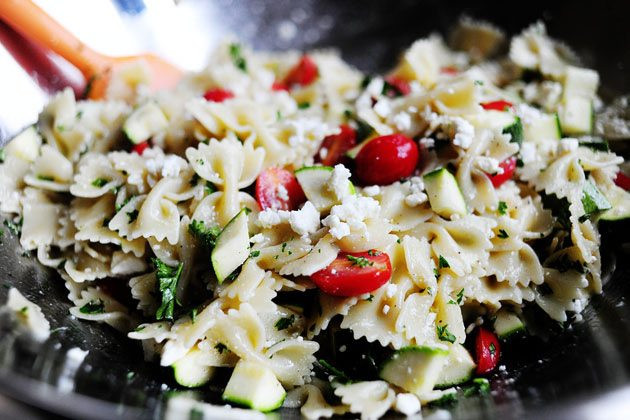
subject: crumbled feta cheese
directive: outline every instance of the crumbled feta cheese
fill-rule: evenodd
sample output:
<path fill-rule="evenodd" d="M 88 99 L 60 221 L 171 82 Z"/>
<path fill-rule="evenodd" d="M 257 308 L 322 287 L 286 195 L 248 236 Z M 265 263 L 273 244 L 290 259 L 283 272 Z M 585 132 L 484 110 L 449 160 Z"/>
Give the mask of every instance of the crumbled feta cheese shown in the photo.
<path fill-rule="evenodd" d="M 383 118 L 386 118 L 391 114 L 392 110 L 391 104 L 390 100 L 386 98 L 382 98 L 375 104 L 373 108 L 376 114 Z"/>
<path fill-rule="evenodd" d="M 319 118 L 300 118 L 298 119 L 288 119 L 284 120 L 284 128 L 288 129 L 292 134 L 288 138 L 289 145 L 294 148 L 297 147 L 307 145 L 314 140 L 320 140 L 331 133 L 331 128 Z"/>
<path fill-rule="evenodd" d="M 300 210 L 290 212 L 289 217 L 289 222 L 292 229 L 297 233 L 302 236 L 312 233 L 318 230 L 320 223 L 320 215 L 314 205 L 309 201 L 307 201 Z"/>
<path fill-rule="evenodd" d="M 287 190 L 285 186 L 281 184 L 278 184 L 276 191 L 277 197 L 281 200 L 285 201 L 289 201 L 288 191 Z"/>
<path fill-rule="evenodd" d="M 334 168 L 329 179 L 327 183 L 327 189 L 335 194 L 338 199 L 342 199 L 350 194 L 349 185 L 349 181 L 351 174 L 349 170 L 342 164 L 337 164 Z"/>
<path fill-rule="evenodd" d="M 405 204 L 411 207 L 417 206 L 427 201 L 428 197 L 424 192 L 424 183 L 421 177 L 412 177 L 409 181 L 408 185 L 409 187 L 409 194 L 405 198 Z"/>
<path fill-rule="evenodd" d="M 265 238 L 263 234 L 262 233 L 258 233 L 250 238 L 250 243 L 257 244 L 263 242 Z"/>
<path fill-rule="evenodd" d="M 435 145 L 435 140 L 431 138 L 425 138 L 427 137 L 420 139 L 419 144 L 424 147 L 428 149 L 433 148 Z"/>
<path fill-rule="evenodd" d="M 439 115 L 431 110 L 431 109 L 428 105 L 422 113 L 422 117 L 428 122 L 429 126 L 425 134 L 426 135 L 432 134 L 434 132 L 439 128 L 441 128 L 448 133 L 451 138 L 454 145 L 466 149 L 470 146 L 474 137 L 475 133 L 474 127 L 466 120 L 460 117 L 445 115 Z M 438 133 L 437 138 L 444 137 L 444 133 Z"/>
<path fill-rule="evenodd" d="M 411 129 L 412 124 L 411 120 L 411 116 L 406 112 L 399 112 L 394 116 L 392 121 L 398 130 L 399 131 L 405 132 Z"/>
<path fill-rule="evenodd" d="M 523 162 L 525 164 L 533 162 L 537 160 L 537 153 L 535 144 L 527 142 L 523 142 L 521 146 L 520 154 Z"/>
<path fill-rule="evenodd" d="M 383 314 L 387 315 L 390 309 L 390 306 L 388 305 L 384 305 L 382 309 Z"/>
<path fill-rule="evenodd" d="M 503 168 L 499 166 L 500 162 L 498 160 L 490 157 L 482 156 L 475 156 L 475 165 L 482 171 L 488 174 L 503 174 Z"/>
<path fill-rule="evenodd" d="M 578 150 L 577 149 L 579 145 L 578 140 L 574 138 L 564 138 L 560 140 L 559 145 L 558 151 L 560 154 L 569 153 L 573 151 Z"/>
<path fill-rule="evenodd" d="M 377 185 L 372 185 L 374 186 L 369 186 L 364 188 L 363 190 L 364 194 L 370 197 L 372 197 L 378 195 L 380 192 L 380 187 Z"/>
<path fill-rule="evenodd" d="M 385 293 L 388 298 L 389 298 L 393 297 L 395 294 L 397 290 L 397 285 L 392 283 L 390 283 L 386 286 Z"/>
<path fill-rule="evenodd" d="M 453 144 L 462 148 L 463 149 L 468 149 L 472 142 L 475 133 L 474 128 L 468 121 L 460 117 L 452 117 L 451 120 L 455 125 L 455 129 L 456 133 L 453 139 Z"/>
<path fill-rule="evenodd" d="M 350 228 L 348 224 L 341 222 L 338 216 L 328 215 L 322 222 L 323 225 L 329 227 L 329 232 L 333 237 L 337 239 L 341 239 L 346 236 L 350 235 Z"/>
<path fill-rule="evenodd" d="M 418 398 L 414 394 L 408 393 L 400 393 L 396 395 L 396 400 L 394 404 L 394 409 L 399 412 L 407 416 L 410 416 L 419 412 L 421 408 L 421 404 Z"/>
<path fill-rule="evenodd" d="M 322 147 L 319 152 L 320 159 L 325 159 L 327 157 L 328 153 L 328 149 L 324 147 Z"/>
<path fill-rule="evenodd" d="M 267 208 L 258 214 L 258 218 L 257 222 L 260 227 L 267 228 L 271 228 L 284 222 L 288 221 L 290 212 L 282 210 L 278 211 L 278 210 Z"/>
<path fill-rule="evenodd" d="M 533 107 L 526 104 L 518 104 L 514 107 L 517 116 L 521 119 L 523 123 L 528 124 L 532 123 L 536 121 L 541 118 L 542 114 L 539 110 Z"/>

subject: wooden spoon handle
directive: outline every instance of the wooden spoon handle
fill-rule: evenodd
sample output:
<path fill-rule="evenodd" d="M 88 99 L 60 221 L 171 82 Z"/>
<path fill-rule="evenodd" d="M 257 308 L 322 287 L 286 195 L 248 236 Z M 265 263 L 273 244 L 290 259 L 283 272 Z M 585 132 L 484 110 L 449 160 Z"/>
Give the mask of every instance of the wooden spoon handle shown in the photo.
<path fill-rule="evenodd" d="M 110 58 L 96 52 L 84 44 L 36 5 L 31 0 L 0 0 L 0 18 L 26 37 L 37 42 L 53 51 L 77 67 L 88 80 L 109 64 Z"/>

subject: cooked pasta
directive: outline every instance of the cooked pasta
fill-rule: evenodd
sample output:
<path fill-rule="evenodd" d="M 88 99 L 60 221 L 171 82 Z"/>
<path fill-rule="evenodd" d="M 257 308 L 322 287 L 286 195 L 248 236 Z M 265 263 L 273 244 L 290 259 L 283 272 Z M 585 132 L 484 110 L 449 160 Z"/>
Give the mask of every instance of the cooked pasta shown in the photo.
<path fill-rule="evenodd" d="M 36 124 L 19 134 L 0 154 L 0 209 L 21 231 L 20 244 L 47 266 L 56 268 L 66 285 L 76 318 L 106 323 L 141 341 L 147 358 L 173 368 L 176 380 L 184 387 L 204 386 L 217 368 L 234 369 L 223 399 L 266 412 L 286 403 L 310 419 L 355 412 L 363 418 L 378 418 L 391 409 L 412 415 L 425 404 L 456 392 L 449 387 L 467 382 L 483 361 L 464 347 L 480 330 L 503 337 L 523 327 L 523 310 L 541 310 L 558 323 L 579 318 L 591 294 L 602 292 L 599 221 L 630 217 L 630 196 L 613 182 L 623 159 L 590 137 L 592 108 L 600 78 L 594 71 L 574 66 L 538 23 L 512 39 L 508 57 L 496 57 L 505 36 L 495 27 L 465 19 L 449 45 L 436 35 L 415 42 L 387 76 L 365 76 L 330 51 L 271 53 L 254 52 L 233 41 L 219 46 L 206 70 L 185 77 L 174 90 L 152 93 L 146 88 L 151 76 L 135 66 L 114 76 L 105 100 L 76 100 L 69 88 L 53 97 Z M 24 320 L 45 339 L 45 321 L 17 291 L 10 291 L 10 309 L 34 311 Z M 371 366 L 361 371 L 341 361 Z"/>

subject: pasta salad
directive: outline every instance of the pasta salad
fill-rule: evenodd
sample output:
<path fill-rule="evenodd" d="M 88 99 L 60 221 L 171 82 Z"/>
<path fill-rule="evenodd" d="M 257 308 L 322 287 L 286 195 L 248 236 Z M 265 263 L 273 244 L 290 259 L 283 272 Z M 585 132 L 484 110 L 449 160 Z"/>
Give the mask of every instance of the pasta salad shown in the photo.
<path fill-rule="evenodd" d="M 35 124 L 17 135 L 0 154 L 0 210 L 20 236 L 20 244 L 44 265 L 56 269 L 67 287 L 72 315 L 85 320 L 107 323 L 142 344 L 146 358 L 172 369 L 175 380 L 183 387 L 202 387 L 229 371 L 222 398 L 227 402 L 263 412 L 297 406 L 308 419 L 356 412 L 364 418 L 378 418 L 391 409 L 407 414 L 417 413 L 424 404 L 451 398 L 462 387 L 477 393 L 489 390 L 486 375 L 498 367 L 502 341 L 525 330 L 523 306 L 536 306 L 556 322 L 578 319 L 591 294 L 602 291 L 599 222 L 630 217 L 629 193 L 615 183 L 623 158 L 610 151 L 605 141 L 593 136 L 593 112 L 601 103 L 597 96 L 599 74 L 577 65 L 564 46 L 548 37 L 542 24 L 534 24 L 508 42 L 509 54 L 499 55 L 506 36 L 490 25 L 463 20 L 448 45 L 437 34 L 415 42 L 386 76 L 364 75 L 331 51 L 260 53 L 232 41 L 218 47 L 205 71 L 188 75 L 172 91 L 148 92 L 150 75 L 141 62 L 116 73 L 104 101 L 77 100 L 69 88 L 53 97 Z"/>

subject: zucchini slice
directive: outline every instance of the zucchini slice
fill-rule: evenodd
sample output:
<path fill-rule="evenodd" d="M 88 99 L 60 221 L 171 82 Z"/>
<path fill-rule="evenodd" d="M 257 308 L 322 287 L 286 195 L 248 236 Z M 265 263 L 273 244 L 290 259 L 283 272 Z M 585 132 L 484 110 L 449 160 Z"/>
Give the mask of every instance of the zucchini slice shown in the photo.
<path fill-rule="evenodd" d="M 242 209 L 237 215 L 232 218 L 217 237 L 215 246 L 212 251 L 211 256 L 212 265 L 219 284 L 220 284 L 241 265 L 245 262 L 249 255 L 248 209 Z"/>
<path fill-rule="evenodd" d="M 449 352 L 442 349 L 423 346 L 409 346 L 397 350 L 382 366 L 380 373 L 381 378 L 408 391 L 420 397 L 433 389 L 439 378 L 448 356 Z"/>
<path fill-rule="evenodd" d="M 273 411 L 281 406 L 286 396 L 286 392 L 272 371 L 266 366 L 260 363 L 241 359 L 236 365 L 225 389 L 222 396 L 223 400 L 264 412 Z"/>
<path fill-rule="evenodd" d="M 440 168 L 426 174 L 423 178 L 427 193 L 432 210 L 441 216 L 447 218 L 454 214 L 465 215 L 467 211 L 466 203 L 460 189 L 457 181 L 453 175 L 445 168 Z"/>

